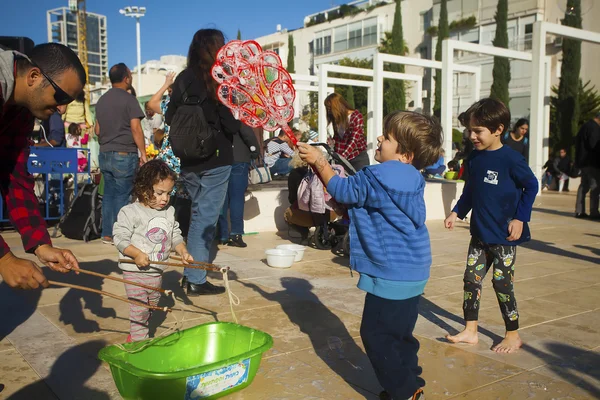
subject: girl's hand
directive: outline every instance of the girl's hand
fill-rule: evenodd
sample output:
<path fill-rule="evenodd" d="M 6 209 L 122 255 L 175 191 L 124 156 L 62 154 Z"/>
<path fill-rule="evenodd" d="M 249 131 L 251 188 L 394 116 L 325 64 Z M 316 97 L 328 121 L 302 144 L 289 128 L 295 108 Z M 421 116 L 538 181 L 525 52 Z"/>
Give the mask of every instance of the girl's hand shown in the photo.
<path fill-rule="evenodd" d="M 305 143 L 299 142 L 297 146 L 298 146 L 299 154 L 301 159 L 311 165 L 315 165 L 319 159 L 324 159 L 323 154 L 320 150 L 313 146 L 309 145 Z"/>
<path fill-rule="evenodd" d="M 174 82 L 176 75 L 176 73 L 172 71 L 171 71 L 166 74 L 165 83 L 164 85 L 168 87 L 172 85 Z"/>
<path fill-rule="evenodd" d="M 192 263 L 194 260 L 191 254 L 186 251 L 181 254 L 181 258 L 183 263 L 186 264 Z"/>
<path fill-rule="evenodd" d="M 150 263 L 150 261 L 148 255 L 144 253 L 140 252 L 135 258 L 134 260 L 136 264 L 139 268 L 145 268 L 149 267 Z"/>

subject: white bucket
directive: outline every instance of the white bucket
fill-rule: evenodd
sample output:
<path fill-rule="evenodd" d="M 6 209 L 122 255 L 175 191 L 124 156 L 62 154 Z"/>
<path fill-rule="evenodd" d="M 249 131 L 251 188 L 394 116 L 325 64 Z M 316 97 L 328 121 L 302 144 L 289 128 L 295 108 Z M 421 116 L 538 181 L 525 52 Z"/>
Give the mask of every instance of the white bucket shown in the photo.
<path fill-rule="evenodd" d="M 265 251 L 266 256 L 267 260 L 267 264 L 271 267 L 278 268 L 290 268 L 293 263 L 297 253 L 295 251 L 280 249 L 270 249 Z"/>
<path fill-rule="evenodd" d="M 295 262 L 301 261 L 303 258 L 306 247 L 301 245 L 295 244 L 282 244 L 284 245 L 279 245 L 275 248 L 277 249 L 290 250 L 296 252 Z"/>

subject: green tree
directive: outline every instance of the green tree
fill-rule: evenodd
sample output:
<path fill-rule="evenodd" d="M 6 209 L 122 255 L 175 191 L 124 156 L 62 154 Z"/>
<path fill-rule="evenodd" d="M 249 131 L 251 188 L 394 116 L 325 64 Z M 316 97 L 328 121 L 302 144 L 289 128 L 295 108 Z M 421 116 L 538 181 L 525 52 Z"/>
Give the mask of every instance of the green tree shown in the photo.
<path fill-rule="evenodd" d="M 367 114 L 368 96 L 367 88 L 363 87 L 355 87 L 343 85 L 335 85 L 335 92 L 343 96 L 346 100 L 350 102 L 352 97 L 354 102 L 353 107 L 361 112 L 366 119 Z M 345 58 L 340 61 L 339 65 L 365 69 L 372 69 L 373 65 L 372 60 L 362 59 L 355 59 Z M 357 75 L 336 73 L 332 73 L 331 76 L 336 78 L 340 78 L 358 80 L 370 80 L 371 78 L 363 76 Z M 365 133 L 367 128 L 365 123 Z"/>
<path fill-rule="evenodd" d="M 287 71 L 290 73 L 295 73 L 294 51 L 294 42 L 293 35 L 289 33 L 288 40 L 288 45 L 287 66 Z"/>
<path fill-rule="evenodd" d="M 242 40 L 242 37 L 240 29 L 238 29 L 237 34 L 237 40 Z"/>
<path fill-rule="evenodd" d="M 438 36 L 435 54 L 435 60 L 441 61 L 442 57 L 442 44 L 443 40 L 449 37 L 448 11 L 447 8 L 447 0 L 441 0 L 440 5 L 440 14 L 438 26 Z M 434 81 L 435 81 L 434 108 L 433 107 L 434 113 L 439 119 L 441 112 L 441 100 L 442 78 L 442 70 L 436 70 Z"/>
<path fill-rule="evenodd" d="M 600 110 L 600 95 L 594 86 L 588 80 L 584 85 L 580 80 L 578 94 L 580 111 L 578 120 L 576 122 L 577 127 L 581 127 L 586 122 L 593 118 Z M 550 99 L 550 147 L 553 154 L 563 146 L 561 140 L 560 132 L 557 119 L 558 103 L 558 88 L 553 85 L 552 90 L 553 94 Z"/>
<path fill-rule="evenodd" d="M 578 133 L 580 115 L 579 96 L 579 80 L 581 65 L 581 42 L 573 39 L 563 38 L 561 75 L 559 83 L 556 113 L 556 118 L 558 138 L 558 146 L 570 149 L 573 142 L 573 137 Z M 563 25 L 577 28 L 582 28 L 581 7 L 581 0 L 567 0 L 567 4 L 565 16 L 562 22 Z"/>
<path fill-rule="evenodd" d="M 386 79 L 384 82 L 384 115 L 396 110 L 406 110 L 406 102 L 405 85 L 403 81 Z M 394 20 L 391 37 L 389 39 L 389 54 L 402 55 L 406 55 L 403 33 L 401 0 L 396 0 L 396 4 L 394 16 Z M 394 63 L 390 65 L 389 70 L 393 72 L 405 72 L 404 65 Z"/>
<path fill-rule="evenodd" d="M 509 108 L 510 103 L 509 90 L 509 83 L 511 79 L 510 64 L 510 59 L 503 57 L 494 57 L 493 73 L 493 84 L 492 82 L 490 97 L 494 98 L 503 102 Z M 508 9 L 508 0 L 498 0 L 497 9 L 495 17 L 496 27 L 495 37 L 493 43 L 494 47 L 508 48 L 508 33 L 507 29 Z"/>
<path fill-rule="evenodd" d="M 347 91 L 346 89 L 346 94 L 345 98 L 349 105 L 354 109 L 355 107 L 354 94 L 354 90 L 353 86 L 348 86 Z"/>

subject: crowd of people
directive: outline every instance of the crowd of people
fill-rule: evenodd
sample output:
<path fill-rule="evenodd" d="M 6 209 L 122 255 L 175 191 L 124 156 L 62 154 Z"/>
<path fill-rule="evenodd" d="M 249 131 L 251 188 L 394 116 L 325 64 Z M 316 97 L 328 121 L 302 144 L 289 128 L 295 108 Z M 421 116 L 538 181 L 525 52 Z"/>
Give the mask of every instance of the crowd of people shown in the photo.
<path fill-rule="evenodd" d="M 335 92 L 324 100 L 333 150 L 349 161 L 353 175 L 331 166 L 321 149 L 299 141 L 295 149 L 284 132 L 260 146 L 252 129 L 235 119 L 230 110 L 218 101 L 211 69 L 218 50 L 226 43 L 222 32 L 214 29 L 201 29 L 195 33 L 189 48 L 187 67 L 180 75 L 168 74 L 162 88 L 142 108 L 131 92 L 132 75 L 125 63 L 114 64 L 109 73 L 112 88 L 97 101 L 94 131 L 100 143 L 99 164 L 104 180 L 102 240 L 134 263 L 118 263 L 127 280 L 160 287 L 163 266 L 155 262 L 167 260 L 173 251 L 185 262 L 210 262 L 210 250 L 216 237 L 221 243 L 245 248 L 243 214 L 249 169 L 261 158 L 272 175 L 286 177 L 290 186 L 290 207 L 285 216 L 291 223 L 301 220 L 304 200 L 299 189 L 303 184 L 329 196 L 346 209 L 350 219 L 350 266 L 360 273 L 358 287 L 366 293 L 360 335 L 383 391 L 380 399 L 422 399 L 424 382 L 418 362 L 419 343 L 413 334 L 418 314 L 418 301 L 429 279 L 432 256 L 428 230 L 425 224 L 424 175 L 438 176 L 444 171 L 443 136 L 438 119 L 415 112 L 395 111 L 386 116 L 372 166 L 366 151 L 363 116 Z M 522 346 L 514 284 L 517 245 L 532 239 L 528 226 L 539 182 L 528 165 L 528 122 L 520 119 L 507 134 L 511 114 L 505 105 L 494 99 L 481 99 L 459 116 L 460 123 L 465 127 L 465 146 L 447 166 L 467 180 L 463 193 L 444 223 L 448 230 L 471 212 L 471 241 L 468 248 L 463 287 L 465 328 L 460 334 L 447 336 L 448 342 L 478 343 L 477 329 L 483 278 L 490 269 L 506 330 L 504 339 L 492 349 L 499 353 L 512 353 Z M 38 209 L 27 165 L 30 135 L 35 117 L 48 122 L 47 145 L 83 146 L 89 123 L 61 118 L 66 106 L 80 97 L 87 77 L 76 54 L 63 45 L 51 43 L 37 46 L 26 56 L 14 51 L 0 50 L 0 186 L 12 223 L 23 239 L 24 249 L 52 269 L 64 273 L 80 267 L 71 251 L 54 247 Z M 590 218 L 598 218 L 600 114 L 583 126 L 577 138 L 575 167 L 581 170 L 576 216 L 584 217 L 585 194 L 591 190 Z M 49 284 L 38 264 L 16 257 L 1 237 L 0 275 L 9 286 L 32 290 Z M 185 267 L 182 285 L 189 296 L 216 295 L 226 290 L 209 282 L 204 270 Z M 202 154 L 181 148 L 185 122 L 198 117 L 203 127 Z M 149 310 L 131 305 L 129 342 L 148 338 Z M 547 167 L 563 189 L 574 168 L 564 149 Z M 154 292 L 126 284 L 127 296 L 153 306 L 158 300 Z M 176 202 L 186 200 L 190 210 L 183 218 Z M 151 144 L 160 149 L 154 160 L 147 156 L 147 149 Z M 327 199 L 319 199 L 318 207 L 327 210 Z M 313 181 L 304 181 L 311 169 L 316 173 Z M 69 135 L 54 134 L 66 125 Z M 336 217 L 334 213 L 323 213 L 325 219 Z M 309 141 L 318 139 L 310 132 Z"/>

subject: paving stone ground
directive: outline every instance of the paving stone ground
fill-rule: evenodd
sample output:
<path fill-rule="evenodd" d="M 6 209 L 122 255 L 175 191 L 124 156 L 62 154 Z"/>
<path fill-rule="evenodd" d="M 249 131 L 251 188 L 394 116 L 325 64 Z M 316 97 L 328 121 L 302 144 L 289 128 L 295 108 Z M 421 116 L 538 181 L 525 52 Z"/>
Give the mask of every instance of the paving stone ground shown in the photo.
<path fill-rule="evenodd" d="M 573 219 L 575 197 L 571 194 L 553 194 L 537 197 L 531 225 L 533 240 L 518 249 L 515 282 L 521 318 L 521 333 L 525 346 L 515 354 L 496 354 L 489 350 L 504 334 L 503 323 L 488 275 L 482 296 L 480 343 L 476 345 L 452 345 L 442 339 L 447 332 L 456 333 L 462 326 L 462 277 L 469 237 L 468 225 L 462 222 L 454 232 L 444 231 L 441 221 L 429 223 L 433 255 L 431 278 L 422 299 L 416 334 L 421 343 L 420 357 L 427 399 L 600 399 L 600 222 Z M 274 347 L 265 354 L 256 378 L 250 387 L 230 397 L 236 399 L 375 399 L 380 390 L 361 343 L 359 332 L 364 293 L 356 288 L 357 274 L 350 276 L 347 259 L 324 250 L 308 249 L 303 261 L 286 270 L 271 269 L 263 262 L 264 250 L 290 241 L 286 234 L 262 233 L 246 237 L 248 249 L 221 247 L 216 262 L 231 266 L 231 288 L 242 300 L 234 310 L 241 324 L 268 332 L 274 339 Z M 55 287 L 35 292 L 16 292 L 0 282 L 0 381 L 5 387 L 0 399 L 121 399 L 108 367 L 97 359 L 98 350 L 109 344 L 123 342 L 128 332 L 128 305 L 119 301 L 72 289 Z M 177 285 L 181 270 L 169 270 L 165 275 L 163 287 L 175 290 L 178 296 L 189 301 L 193 310 L 186 315 L 185 327 L 216 320 L 232 321 L 227 298 L 222 296 L 187 299 Z M 55 244 L 72 250 L 80 260 L 83 268 L 117 276 L 116 250 L 97 241 L 89 244 L 57 238 Z M 121 283 L 82 275 L 60 275 L 48 271 L 49 278 L 125 295 Z M 173 325 L 174 319 L 158 313 L 152 321 L 158 335 Z M 13 249 L 20 249 L 19 235 L 3 232 Z M 340 338 L 342 349 L 330 349 L 331 338 Z"/>

